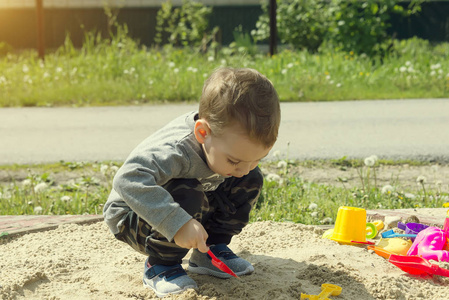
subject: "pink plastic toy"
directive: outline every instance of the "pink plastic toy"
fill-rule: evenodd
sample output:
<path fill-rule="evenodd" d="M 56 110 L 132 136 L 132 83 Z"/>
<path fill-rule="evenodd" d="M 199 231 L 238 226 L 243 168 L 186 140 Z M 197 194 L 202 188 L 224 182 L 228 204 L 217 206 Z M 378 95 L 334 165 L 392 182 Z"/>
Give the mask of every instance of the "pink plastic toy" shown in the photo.
<path fill-rule="evenodd" d="M 446 242 L 447 234 L 441 229 L 437 227 L 429 227 L 419 232 L 417 236 L 410 249 L 408 250 L 407 255 L 411 256 L 416 255 L 420 256 L 426 259 L 431 259 L 437 261 L 449 261 L 449 251 L 443 250 Z"/>

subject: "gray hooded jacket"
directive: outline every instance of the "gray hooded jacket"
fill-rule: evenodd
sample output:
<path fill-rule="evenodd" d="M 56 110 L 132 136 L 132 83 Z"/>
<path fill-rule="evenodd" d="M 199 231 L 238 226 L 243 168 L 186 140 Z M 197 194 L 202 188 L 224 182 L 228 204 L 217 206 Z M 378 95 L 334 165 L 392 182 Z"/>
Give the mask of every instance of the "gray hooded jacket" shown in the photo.
<path fill-rule="evenodd" d="M 121 223 L 130 210 L 134 211 L 154 229 L 171 241 L 176 233 L 185 223 L 189 221 L 192 217 L 174 201 L 171 195 L 161 186 L 173 179 L 181 178 L 188 179 L 196 179 L 203 185 L 204 191 L 214 190 L 224 181 L 225 177 L 215 173 L 208 167 L 202 148 L 194 136 L 194 129 L 195 121 L 198 117 L 197 112 L 191 112 L 177 118 L 147 138 L 133 150 L 115 176 L 113 182 L 113 188 L 104 207 L 104 218 L 112 233 L 116 234 L 120 232 Z"/>

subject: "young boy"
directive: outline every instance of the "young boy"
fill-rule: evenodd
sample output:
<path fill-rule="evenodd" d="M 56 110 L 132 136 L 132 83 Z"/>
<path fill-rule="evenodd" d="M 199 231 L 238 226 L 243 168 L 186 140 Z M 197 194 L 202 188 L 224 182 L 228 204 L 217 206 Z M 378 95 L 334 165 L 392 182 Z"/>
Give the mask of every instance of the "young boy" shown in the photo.
<path fill-rule="evenodd" d="M 254 269 L 250 263 L 234 254 L 227 246 L 233 236 L 239 233 L 248 222 L 250 212 L 257 200 L 263 183 L 263 177 L 257 165 L 269 152 L 277 138 L 280 119 L 280 109 L 278 96 L 271 82 L 264 76 L 252 69 L 220 68 L 213 73 L 204 85 L 198 111 L 186 114 L 176 119 L 149 137 L 134 149 L 114 178 L 112 191 L 104 208 L 105 221 L 116 238 L 127 243 L 136 250 L 148 256 L 144 269 L 143 284 L 154 290 L 158 297 L 179 293 L 189 288 L 197 288 L 195 281 L 188 276 L 181 265 L 183 257 L 193 248 L 188 268 L 189 272 L 225 278 L 231 277 L 213 266 L 210 258 L 206 253 L 209 249 L 239 276 L 252 273 Z"/>

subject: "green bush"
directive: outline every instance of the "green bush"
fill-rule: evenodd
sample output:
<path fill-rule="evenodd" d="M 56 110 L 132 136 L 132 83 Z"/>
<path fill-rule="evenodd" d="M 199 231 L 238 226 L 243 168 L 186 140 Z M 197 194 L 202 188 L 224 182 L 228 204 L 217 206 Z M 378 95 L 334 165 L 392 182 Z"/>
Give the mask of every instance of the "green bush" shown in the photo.
<path fill-rule="evenodd" d="M 162 4 L 160 9 L 157 14 L 157 23 L 155 40 L 156 44 L 161 45 L 164 41 L 164 37 L 168 35 L 168 43 L 173 46 L 196 46 L 200 45 L 205 37 L 209 23 L 208 19 L 212 11 L 212 7 L 207 7 L 200 3 L 189 0 L 183 0 L 181 7 L 174 8 L 170 0 Z"/>
<path fill-rule="evenodd" d="M 277 0 L 277 26 L 278 36 L 282 44 L 288 44 L 297 49 L 317 50 L 323 41 L 325 35 L 329 27 L 330 16 L 332 11 L 328 1 L 316 0 Z M 264 41 L 268 39 L 270 35 L 268 8 L 266 3 L 262 5 L 263 12 L 256 24 L 257 29 L 252 31 L 253 38 L 257 41 Z"/>
<path fill-rule="evenodd" d="M 331 6 L 338 9 L 332 10 L 330 25 L 326 40 L 338 50 L 342 50 L 347 52 L 352 51 L 359 54 L 364 53 L 371 56 L 378 54 L 383 54 L 392 43 L 392 37 L 388 36 L 387 29 L 391 26 L 390 21 L 391 15 L 396 14 L 403 16 L 407 16 L 417 13 L 420 9 L 420 4 L 416 1 L 412 1 L 406 9 L 399 5 L 400 0 L 366 0 L 362 1 L 356 0 L 332 0 Z"/>
<path fill-rule="evenodd" d="M 391 43 L 391 39 L 388 35 L 387 30 L 390 26 L 389 22 L 392 14 L 399 14 L 403 16 L 410 16 L 420 11 L 421 0 L 412 0 L 405 10 L 400 4 L 400 0 L 333 0 L 329 1 L 315 0 L 277 0 L 277 29 L 281 43 L 292 45 L 296 49 L 306 49 L 310 51 L 316 51 L 325 42 L 326 47 L 348 52 L 352 51 L 359 54 L 364 53 L 371 56 L 384 53 Z M 251 32 L 256 41 L 266 41 L 269 37 L 270 31 L 267 4 L 263 6 L 263 12 L 256 24 L 257 29 Z"/>

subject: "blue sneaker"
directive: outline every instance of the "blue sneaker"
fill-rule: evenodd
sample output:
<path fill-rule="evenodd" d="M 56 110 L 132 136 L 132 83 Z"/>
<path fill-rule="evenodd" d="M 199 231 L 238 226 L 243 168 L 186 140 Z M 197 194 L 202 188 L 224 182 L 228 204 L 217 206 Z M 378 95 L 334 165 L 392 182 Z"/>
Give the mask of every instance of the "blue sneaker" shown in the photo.
<path fill-rule="evenodd" d="M 222 260 L 237 276 L 245 275 L 250 274 L 254 271 L 254 267 L 247 261 L 237 256 L 233 251 L 228 248 L 226 244 L 218 244 L 216 245 L 211 245 L 210 249 L 218 259 Z M 220 270 L 212 264 L 211 259 L 207 253 L 203 253 L 194 248 L 189 261 L 188 271 L 193 273 L 210 275 L 221 278 L 228 278 L 232 277 L 232 276 Z"/>
<path fill-rule="evenodd" d="M 150 288 L 155 292 L 157 296 L 161 298 L 166 296 L 170 294 L 177 294 L 182 292 L 190 288 L 197 289 L 198 287 L 195 281 L 189 277 L 185 271 L 180 264 L 170 266 L 160 265 L 154 265 L 149 268 L 148 259 L 145 263 L 143 281 L 143 285 Z"/>

